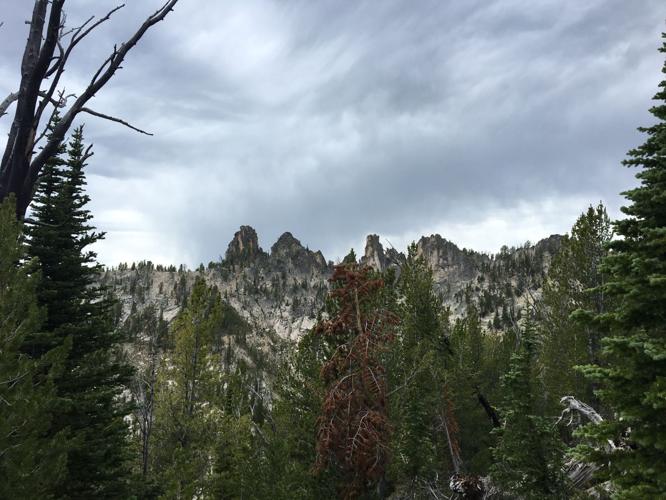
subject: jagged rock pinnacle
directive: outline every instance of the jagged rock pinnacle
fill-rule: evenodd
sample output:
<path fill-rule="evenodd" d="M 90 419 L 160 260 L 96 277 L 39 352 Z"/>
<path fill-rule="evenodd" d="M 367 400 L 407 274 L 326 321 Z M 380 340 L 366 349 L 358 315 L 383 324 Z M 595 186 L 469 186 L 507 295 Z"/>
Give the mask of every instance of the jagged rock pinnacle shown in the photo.
<path fill-rule="evenodd" d="M 364 256 L 361 259 L 361 264 L 365 265 L 379 272 L 383 271 L 387 267 L 387 262 L 383 247 L 379 240 L 379 236 L 375 234 L 371 234 L 367 236 Z"/>
<path fill-rule="evenodd" d="M 298 239 L 297 239 L 289 232 L 284 232 L 277 241 L 271 248 L 270 260 L 275 264 L 284 266 L 296 268 L 303 272 L 310 271 L 313 267 L 322 270 L 327 269 L 327 264 L 321 252 L 313 252 L 305 248 Z"/>
<path fill-rule="evenodd" d="M 292 254 L 298 253 L 303 247 L 299 240 L 294 237 L 291 232 L 285 232 L 280 236 L 276 242 L 271 248 L 271 255 L 275 256 L 279 254 L 283 255 Z"/>
<path fill-rule="evenodd" d="M 225 262 L 232 264 L 244 264 L 254 260 L 263 253 L 258 244 L 258 239 L 256 231 L 250 226 L 240 226 L 240 231 L 235 233 L 234 237 L 228 246 L 225 256 Z"/>

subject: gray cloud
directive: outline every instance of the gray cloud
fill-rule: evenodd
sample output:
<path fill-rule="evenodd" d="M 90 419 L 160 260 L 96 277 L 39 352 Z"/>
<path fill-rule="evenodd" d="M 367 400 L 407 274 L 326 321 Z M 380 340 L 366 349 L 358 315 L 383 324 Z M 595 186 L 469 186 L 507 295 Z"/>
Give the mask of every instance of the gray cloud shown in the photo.
<path fill-rule="evenodd" d="M 633 173 L 619 166 L 627 150 L 642 141 L 635 127 L 652 122 L 647 110 L 660 78 L 659 36 L 665 13 L 659 0 L 540 1 L 511 0 L 454 2 L 367 1 L 363 2 L 241 0 L 225 2 L 184 2 L 137 46 L 116 78 L 96 97 L 95 108 L 121 116 L 156 134 L 152 139 L 86 116 L 86 134 L 97 152 L 89 167 L 91 197 L 98 225 L 109 233 L 99 252 L 104 261 L 149 258 L 196 263 L 217 258 L 240 223 L 255 226 L 266 249 L 286 229 L 312 248 L 321 248 L 328 258 L 340 257 L 351 245 L 358 246 L 367 232 L 378 232 L 401 244 L 423 232 L 448 231 L 444 236 L 484 250 L 545 236 L 547 231 L 565 232 L 586 204 L 604 200 L 616 215 L 622 200 L 617 194 L 631 185 Z M 133 2 L 77 53 L 69 70 L 68 88 L 79 88 L 113 43 L 124 39 L 157 2 Z M 0 88 L 15 87 L 29 1 L 8 0 L 0 33 Z M 71 23 L 115 5 L 110 2 L 67 1 Z"/>

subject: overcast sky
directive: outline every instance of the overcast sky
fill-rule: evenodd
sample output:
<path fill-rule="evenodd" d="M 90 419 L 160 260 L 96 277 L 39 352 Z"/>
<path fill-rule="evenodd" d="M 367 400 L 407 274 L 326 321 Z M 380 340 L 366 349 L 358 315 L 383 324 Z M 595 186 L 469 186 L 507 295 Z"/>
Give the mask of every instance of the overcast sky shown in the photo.
<path fill-rule="evenodd" d="M 362 250 L 366 233 L 375 233 L 400 250 L 423 234 L 438 233 L 461 246 L 487 251 L 568 231 L 578 214 L 601 199 L 616 217 L 623 200 L 618 193 L 633 185 L 633 172 L 619 165 L 627 150 L 643 142 L 635 127 L 652 123 L 648 110 L 661 76 L 660 33 L 665 30 L 666 6 L 662 0 L 404 0 L 343 1 L 182 0 L 164 22 L 153 28 L 127 58 L 124 67 L 93 101 L 91 108 L 121 117 L 156 135 L 148 138 L 116 124 L 85 116 L 86 136 L 96 151 L 87 170 L 95 224 L 108 235 L 98 247 L 100 260 L 107 265 L 140 259 L 193 265 L 218 259 L 240 225 L 249 224 L 259 232 L 260 244 L 267 251 L 283 231 L 290 231 L 304 243 L 334 261 L 353 247 Z M 68 92 L 78 92 L 116 42 L 124 41 L 161 0 L 132 0 L 73 54 L 66 83 Z M 0 94 L 15 90 L 32 1 L 0 0 Z M 67 0 L 68 24 L 75 25 L 93 14 L 102 15 L 117 1 Z M 5 138 L 10 116 L 0 119 L 0 136 Z"/>

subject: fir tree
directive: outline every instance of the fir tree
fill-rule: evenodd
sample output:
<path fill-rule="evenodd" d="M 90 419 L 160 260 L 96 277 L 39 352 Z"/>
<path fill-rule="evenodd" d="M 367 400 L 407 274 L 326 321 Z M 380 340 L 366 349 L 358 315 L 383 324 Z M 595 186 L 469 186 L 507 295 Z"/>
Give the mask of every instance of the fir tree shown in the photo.
<path fill-rule="evenodd" d="M 551 498 L 567 498 L 562 469 L 562 446 L 555 431 L 554 423 L 538 415 L 536 407 L 537 393 L 535 382 L 537 348 L 535 344 L 535 334 L 533 325 L 528 321 L 522 333 L 521 344 L 518 350 L 511 358 L 509 371 L 502 377 L 503 403 L 501 409 L 504 421 L 503 426 L 495 430 L 497 437 L 497 443 L 493 450 L 494 463 L 491 468 L 491 476 L 501 489 L 512 498 L 540 499 Z"/>
<path fill-rule="evenodd" d="M 37 290 L 39 302 L 46 310 L 46 319 L 42 333 L 29 337 L 24 344 L 24 350 L 34 357 L 43 355 L 47 350 L 71 342 L 71 347 L 60 376 L 54 381 L 59 404 L 54 411 L 50 431 L 52 436 L 66 429 L 70 442 L 66 472 L 56 494 L 65 498 L 105 498 L 125 496 L 128 485 L 128 430 L 124 420 L 131 408 L 121 400 L 122 392 L 128 387 L 131 371 L 120 355 L 119 348 L 122 337 L 112 329 L 112 303 L 96 282 L 101 270 L 89 246 L 102 238 L 89 223 L 92 217 L 86 206 L 90 198 L 84 193 L 86 156 L 81 129 L 77 128 L 67 149 L 68 158 L 63 160 L 64 148 L 49 161 L 38 187 L 32 212 L 35 223 L 28 226 L 29 256 L 39 259 L 41 276 Z"/>
<path fill-rule="evenodd" d="M 268 470 L 266 470 L 266 480 L 271 486 L 271 498 L 288 499 L 332 498 L 336 497 L 335 477 L 332 471 L 321 472 L 315 476 L 310 471 L 316 458 L 315 435 L 317 417 L 322 405 L 324 388 L 320 375 L 323 360 L 328 359 L 331 355 L 331 350 L 325 338 L 310 331 L 303 335 L 294 349 L 287 353 L 278 371 L 274 385 L 274 402 L 271 413 L 271 424 L 264 434 L 270 438 L 270 444 L 267 450 L 268 460 Z"/>
<path fill-rule="evenodd" d="M 212 351 L 211 347 L 221 319 L 221 299 L 217 288 L 207 286 L 203 278 L 197 276 L 187 307 L 178 315 L 173 326 L 174 352 L 164 360 L 158 378 L 156 418 L 154 431 L 156 442 L 154 469 L 158 473 L 167 497 L 180 498 L 191 498 L 208 494 L 210 487 L 210 472 L 215 442 L 212 438 L 219 423 L 220 410 L 219 389 L 222 385 L 221 364 Z"/>
<path fill-rule="evenodd" d="M 610 307 L 608 297 L 601 288 L 604 278 L 599 265 L 607 252 L 606 247 L 612 237 L 611 224 L 603 204 L 599 204 L 596 208 L 592 206 L 578 218 L 569 235 L 564 238 L 562 244 L 549 269 L 543 292 L 543 315 L 540 328 L 543 336 L 543 346 L 540 358 L 544 368 L 545 396 L 548 410 L 554 413 L 560 410 L 559 399 L 564 396 L 571 395 L 596 407 L 598 403 L 593 393 L 593 387 L 574 366 L 599 362 L 603 330 L 600 326 L 581 319 L 590 315 L 601 314 Z"/>
<path fill-rule="evenodd" d="M 451 339 L 451 347 L 453 355 L 446 373 L 446 380 L 452 399 L 455 417 L 460 424 L 459 440 L 462 458 L 465 463 L 465 472 L 472 474 L 484 474 L 490 461 L 489 450 L 492 424 L 480 403 L 477 395 L 493 385 L 494 380 L 489 373 L 490 369 L 488 365 L 496 359 L 487 352 L 488 336 L 484 334 L 477 310 L 474 305 L 470 305 L 465 317 L 457 319 L 452 328 Z M 503 370 L 498 367 L 494 367 L 498 373 Z"/>
<path fill-rule="evenodd" d="M 644 144 L 630 152 L 625 166 L 641 168 L 636 177 L 640 182 L 639 186 L 624 193 L 630 204 L 622 209 L 628 217 L 615 223 L 615 231 L 621 238 L 612 242 L 603 267 L 609 278 L 602 290 L 616 299 L 616 307 L 607 313 L 597 316 L 594 321 L 606 324 L 612 332 L 603 342 L 604 365 L 587 366 L 584 373 L 601 386 L 598 392 L 600 398 L 614 413 L 614 417 L 598 425 L 585 428 L 583 435 L 592 442 L 578 448 L 584 457 L 608 468 L 604 470 L 615 486 L 617 498 L 659 498 L 666 492 L 666 197 L 666 79 L 654 98 L 658 103 L 650 110 L 658 122 L 652 126 L 638 129 L 648 135 Z M 608 438 L 622 444 L 621 450 L 611 451 L 607 445 Z M 660 52 L 666 53 L 666 32 L 664 38 Z M 666 63 L 661 71 L 666 74 Z"/>
<path fill-rule="evenodd" d="M 159 314 L 154 304 L 150 304 L 138 314 L 129 316 L 125 322 L 128 337 L 135 339 L 134 343 L 145 356 L 133 379 L 132 390 L 135 402 L 134 413 L 135 432 L 140 450 L 136 452 L 140 459 L 139 467 L 143 482 L 149 481 L 148 475 L 154 441 L 152 435 L 155 407 L 155 397 L 159 360 L 166 347 L 168 331 L 168 323 L 163 319 L 161 310 Z"/>
<path fill-rule="evenodd" d="M 0 416 L 0 498 L 51 498 L 65 466 L 65 441 L 63 433 L 52 436 L 45 435 L 50 423 L 50 415 L 55 399 L 53 380 L 61 366 L 67 346 L 52 350 L 40 358 L 32 359 L 21 350 L 24 339 L 39 330 L 44 316 L 37 304 L 36 283 L 39 275 L 35 270 L 34 262 L 24 262 L 24 253 L 19 226 L 16 221 L 13 196 L 9 196 L 0 206 L 0 319 Z"/>
<path fill-rule="evenodd" d="M 245 414 L 240 416 L 225 416 L 221 421 L 217 436 L 211 493 L 213 498 L 285 498 L 277 495 L 275 489 L 275 484 L 270 484 L 264 474 L 257 473 L 267 469 L 264 458 L 261 439 L 257 434 L 256 427 L 252 422 L 250 415 Z M 292 495 L 286 498 L 296 498 Z"/>
<path fill-rule="evenodd" d="M 423 258 L 417 256 L 416 245 L 412 244 L 409 249 L 407 261 L 402 267 L 399 283 L 400 305 L 398 313 L 400 317 L 397 340 L 393 349 L 396 362 L 392 375 L 395 394 L 391 399 L 392 420 L 395 424 L 395 467 L 398 471 L 398 481 L 414 485 L 420 480 L 433 481 L 443 467 L 443 433 L 440 427 L 444 412 L 444 390 L 445 368 L 449 351 L 441 299 L 434 291 L 432 273 L 428 268 Z"/>

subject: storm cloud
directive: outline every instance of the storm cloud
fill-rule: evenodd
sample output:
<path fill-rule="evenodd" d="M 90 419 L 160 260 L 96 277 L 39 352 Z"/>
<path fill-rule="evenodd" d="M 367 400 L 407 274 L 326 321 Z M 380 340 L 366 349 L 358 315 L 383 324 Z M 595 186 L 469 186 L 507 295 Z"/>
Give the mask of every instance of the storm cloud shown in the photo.
<path fill-rule="evenodd" d="M 400 1 L 278 1 L 246 0 L 211 2 L 182 0 L 164 22 L 152 29 L 128 57 L 123 68 L 95 99 L 92 108 L 119 116 L 156 135 L 148 138 L 112 123 L 84 116 L 87 140 L 96 146 L 87 172 L 95 222 L 108 236 L 97 248 L 105 264 L 144 259 L 194 265 L 218 258 L 241 223 L 255 226 L 266 249 L 286 230 L 333 261 L 353 246 L 360 250 L 365 234 L 375 232 L 400 249 L 418 236 L 437 232 L 460 245 L 486 251 L 567 231 L 580 211 L 601 200 L 618 217 L 622 191 L 634 184 L 633 172 L 620 165 L 628 150 L 642 142 L 636 127 L 653 123 L 648 111 L 659 81 L 663 57 L 657 52 L 666 14 L 662 0 L 594 0 Z M 79 91 L 104 56 L 160 4 L 152 1 L 132 2 L 101 28 L 72 58 L 65 83 L 69 92 Z M 21 53 L 31 6 L 26 0 L 2 0 L 0 18 L 0 88 L 6 93 L 17 88 Z M 73 26 L 116 5 L 108 1 L 67 0 L 68 22 Z M 0 119 L 0 133 L 6 134 L 8 116 Z"/>

